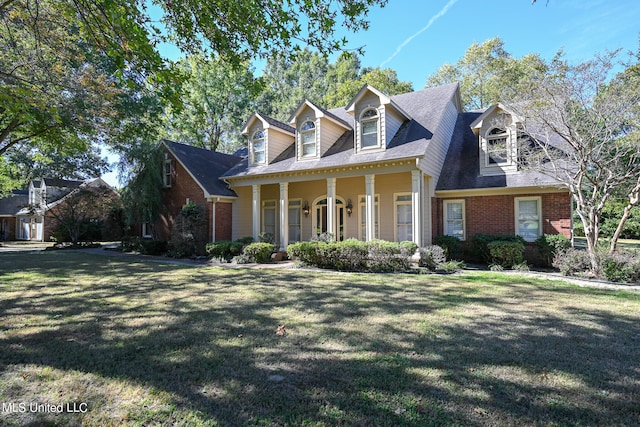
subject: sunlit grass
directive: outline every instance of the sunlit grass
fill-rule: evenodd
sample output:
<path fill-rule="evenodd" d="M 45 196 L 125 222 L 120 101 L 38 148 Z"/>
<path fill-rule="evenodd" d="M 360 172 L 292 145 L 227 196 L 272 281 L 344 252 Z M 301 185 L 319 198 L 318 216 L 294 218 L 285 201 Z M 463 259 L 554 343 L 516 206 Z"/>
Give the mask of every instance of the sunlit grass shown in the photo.
<path fill-rule="evenodd" d="M 420 275 L 374 275 L 291 270 L 235 270 L 155 264 L 70 252 L 0 254 L 0 402 L 88 403 L 87 413 L 0 413 L 0 424 L 121 425 L 571 425 L 635 425 L 639 417 L 640 294 L 579 288 L 571 285 L 491 272 L 470 272 L 456 276 Z M 279 325 L 284 325 L 286 336 L 275 335 Z"/>

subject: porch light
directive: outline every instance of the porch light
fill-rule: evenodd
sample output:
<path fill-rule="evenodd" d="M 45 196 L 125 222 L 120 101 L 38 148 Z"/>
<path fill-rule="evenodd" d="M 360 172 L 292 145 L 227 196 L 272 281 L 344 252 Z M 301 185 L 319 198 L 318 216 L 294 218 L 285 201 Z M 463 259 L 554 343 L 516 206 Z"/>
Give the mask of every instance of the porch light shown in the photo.
<path fill-rule="evenodd" d="M 349 217 L 352 215 L 353 210 L 353 206 L 351 200 L 352 199 L 348 199 L 346 207 L 347 213 Z"/>
<path fill-rule="evenodd" d="M 307 201 L 305 201 L 303 207 L 303 212 L 305 216 L 308 216 L 310 212 L 310 210 L 309 205 Z"/>

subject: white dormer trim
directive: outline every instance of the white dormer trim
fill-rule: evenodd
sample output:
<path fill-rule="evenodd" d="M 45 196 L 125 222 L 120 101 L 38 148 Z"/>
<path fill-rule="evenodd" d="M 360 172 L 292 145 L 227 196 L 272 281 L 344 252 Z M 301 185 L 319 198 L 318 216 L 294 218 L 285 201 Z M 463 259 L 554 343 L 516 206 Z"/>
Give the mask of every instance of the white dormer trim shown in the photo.
<path fill-rule="evenodd" d="M 271 128 L 279 130 L 278 131 L 291 136 L 295 136 L 295 133 L 282 128 L 281 127 L 273 126 L 271 124 L 264 116 L 257 112 L 254 112 L 247 121 L 245 125 L 242 130 L 242 135 L 249 136 L 250 130 L 256 120 L 260 121 L 264 130 Z"/>
<path fill-rule="evenodd" d="M 300 103 L 294 112 L 291 116 L 289 120 L 289 124 L 295 128 L 297 128 L 298 117 L 302 110 L 307 107 L 313 110 L 317 119 L 326 119 L 340 126 L 346 130 L 351 130 L 351 127 L 340 120 L 336 120 L 335 118 L 330 115 L 326 114 L 324 110 L 316 105 L 312 102 L 306 99 Z M 302 120 L 306 120 L 306 117 L 303 117 Z"/>
<path fill-rule="evenodd" d="M 518 172 L 518 167 L 517 161 L 518 155 L 518 149 L 517 145 L 518 137 L 518 117 L 499 103 L 490 107 L 475 120 L 471 123 L 470 127 L 478 139 L 480 176 L 491 176 L 508 174 Z M 492 160 L 492 153 L 499 151 L 492 146 L 492 143 L 497 144 L 503 141 L 505 145 L 498 157 L 503 157 L 505 160 Z"/>
<path fill-rule="evenodd" d="M 411 119 L 411 116 L 406 112 L 396 103 L 388 96 L 383 93 L 372 86 L 366 83 L 354 97 L 350 103 L 345 108 L 346 111 L 351 114 L 355 114 L 356 104 L 364 97 L 367 92 L 371 92 L 379 98 L 381 105 L 385 106 L 390 106 L 407 119 Z"/>

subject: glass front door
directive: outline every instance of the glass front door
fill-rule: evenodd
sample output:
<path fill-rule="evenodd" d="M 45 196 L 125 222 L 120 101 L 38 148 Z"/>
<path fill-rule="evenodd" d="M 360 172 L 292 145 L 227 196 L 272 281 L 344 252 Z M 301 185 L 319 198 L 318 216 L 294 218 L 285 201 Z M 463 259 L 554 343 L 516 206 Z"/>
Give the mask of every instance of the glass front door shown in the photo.
<path fill-rule="evenodd" d="M 316 236 L 328 232 L 332 233 L 336 240 L 343 241 L 345 234 L 344 226 L 345 220 L 345 214 L 344 201 L 339 198 L 336 198 L 336 213 L 335 218 L 337 230 L 328 230 L 327 215 L 327 199 L 325 198 L 316 202 L 314 206 L 314 232 Z"/>

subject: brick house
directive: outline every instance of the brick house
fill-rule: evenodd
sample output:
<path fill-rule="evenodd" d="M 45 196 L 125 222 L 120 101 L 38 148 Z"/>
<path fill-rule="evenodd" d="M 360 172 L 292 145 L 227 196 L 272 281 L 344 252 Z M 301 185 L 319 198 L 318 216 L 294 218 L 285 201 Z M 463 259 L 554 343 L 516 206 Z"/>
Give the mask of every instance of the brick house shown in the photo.
<path fill-rule="evenodd" d="M 14 191 L 13 194 L 0 200 L 0 240 L 17 240 L 48 241 L 58 226 L 53 209 L 60 209 L 63 203 L 73 194 L 84 188 L 104 188 L 106 197 L 115 199 L 119 198 L 119 194 L 100 178 L 91 179 L 83 181 L 52 178 L 43 178 L 31 181 L 27 190 Z M 105 212 L 95 212 L 96 217 L 104 216 Z"/>
<path fill-rule="evenodd" d="M 452 235 L 468 241 L 475 233 L 498 234 L 518 234 L 531 242 L 543 233 L 560 233 L 571 238 L 571 200 L 569 192 L 544 174 L 519 168 L 517 142 L 521 135 L 516 117 L 499 103 L 482 112 L 463 112 L 457 83 L 389 97 L 366 84 L 346 107 L 327 110 L 307 100 L 301 103 L 286 124 L 256 112 L 249 118 L 242 132 L 247 138 L 247 153 L 243 158 L 223 155 L 165 141 L 161 145 L 168 153 L 165 167 L 173 174 L 167 201 L 174 211 L 188 199 L 208 204 L 215 214 L 209 216 L 212 240 L 253 236 L 255 240 L 261 232 L 271 233 L 282 250 L 291 242 L 310 239 L 321 233 L 332 233 L 338 241 L 353 237 L 362 240 L 380 239 L 392 241 L 412 240 L 419 245 L 429 245 L 435 235 Z M 229 213 L 219 214 L 218 203 Z M 196 160 L 209 165 L 191 163 Z"/>
<path fill-rule="evenodd" d="M 242 160 L 241 157 L 224 154 L 166 140 L 161 140 L 160 149 L 164 153 L 162 203 L 164 208 L 158 221 L 153 226 L 143 223 L 141 233 L 143 237 L 153 237 L 163 240 L 169 240 L 171 235 L 171 228 L 175 219 L 185 205 L 192 202 L 203 207 L 206 213 L 207 223 L 207 234 L 211 241 L 222 240 L 230 240 L 232 236 L 232 204 L 238 197 L 220 178 L 224 172 Z"/>

